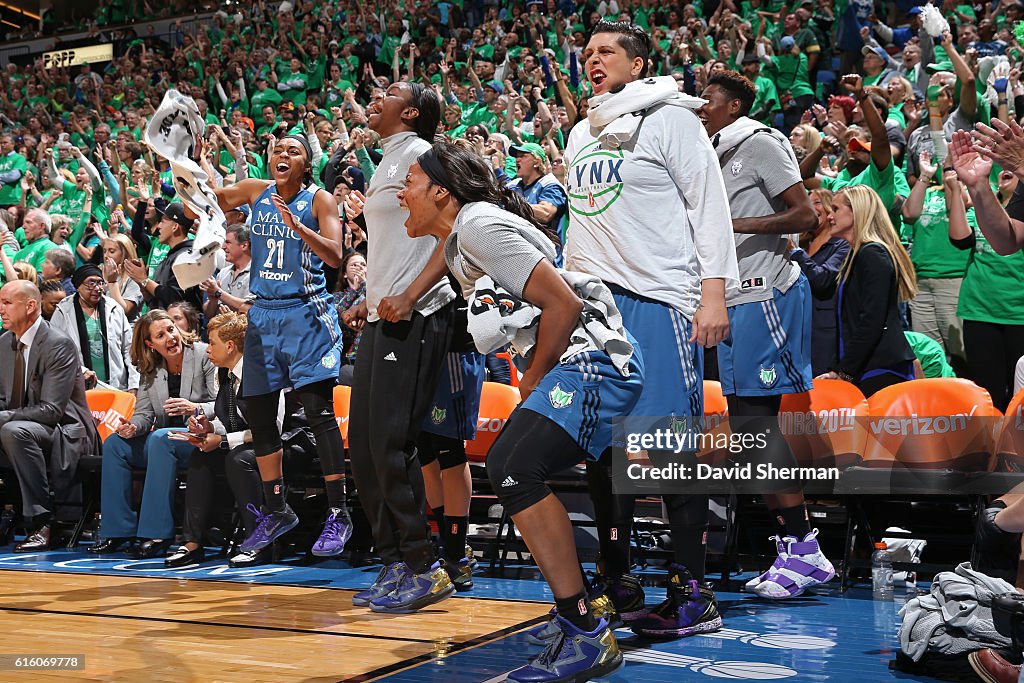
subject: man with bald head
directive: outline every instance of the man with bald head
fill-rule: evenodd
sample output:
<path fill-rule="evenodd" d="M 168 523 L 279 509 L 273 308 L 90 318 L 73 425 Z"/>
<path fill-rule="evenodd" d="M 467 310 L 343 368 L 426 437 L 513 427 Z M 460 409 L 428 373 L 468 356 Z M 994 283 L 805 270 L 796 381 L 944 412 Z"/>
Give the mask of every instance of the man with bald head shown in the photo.
<path fill-rule="evenodd" d="M 81 455 L 98 452 L 100 440 L 86 400 L 80 360 L 74 342 L 41 318 L 41 294 L 34 284 L 21 280 L 9 282 L 0 289 L 0 317 L 5 331 L 0 338 L 0 465 L 14 470 L 19 482 L 28 537 L 13 548 L 15 552 L 48 551 L 56 500 L 64 502 L 75 494 L 73 483 L 76 466 Z"/>

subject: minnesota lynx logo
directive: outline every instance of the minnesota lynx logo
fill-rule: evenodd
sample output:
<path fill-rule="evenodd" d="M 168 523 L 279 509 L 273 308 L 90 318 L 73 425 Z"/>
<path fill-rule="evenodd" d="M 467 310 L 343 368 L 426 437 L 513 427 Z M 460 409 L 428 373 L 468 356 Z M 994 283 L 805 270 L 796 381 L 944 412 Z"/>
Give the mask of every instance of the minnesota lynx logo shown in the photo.
<path fill-rule="evenodd" d="M 622 151 L 601 149 L 600 141 L 595 141 L 582 149 L 570 162 L 566 177 L 566 185 L 570 210 L 577 215 L 594 216 L 603 213 L 616 201 L 623 191 L 624 183 L 620 173 L 624 160 Z"/>
<path fill-rule="evenodd" d="M 775 366 L 773 365 L 768 368 L 761 367 L 759 371 L 759 378 L 761 383 L 766 387 L 771 387 L 777 382 L 777 372 Z"/>
<path fill-rule="evenodd" d="M 673 418 L 670 423 L 670 427 L 673 433 L 679 435 L 686 434 L 689 430 L 689 424 L 687 420 L 683 419 Z"/>
<path fill-rule="evenodd" d="M 557 409 L 560 409 L 568 407 L 574 399 L 575 391 L 569 392 L 564 391 L 557 382 L 555 386 L 549 393 L 549 399 L 552 406 Z"/>
<path fill-rule="evenodd" d="M 438 425 L 445 421 L 447 413 L 446 409 L 434 406 L 431 413 L 431 419 L 434 425 Z"/>

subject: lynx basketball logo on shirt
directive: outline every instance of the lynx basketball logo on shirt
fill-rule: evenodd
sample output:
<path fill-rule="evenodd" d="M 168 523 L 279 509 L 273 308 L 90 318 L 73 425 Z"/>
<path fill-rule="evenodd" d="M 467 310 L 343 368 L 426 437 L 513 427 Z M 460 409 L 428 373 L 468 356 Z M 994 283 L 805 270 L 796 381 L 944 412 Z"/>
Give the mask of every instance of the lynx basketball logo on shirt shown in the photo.
<path fill-rule="evenodd" d="M 600 141 L 595 141 L 581 149 L 579 154 L 571 160 L 566 176 L 566 184 L 570 210 L 574 213 L 585 216 L 593 216 L 604 212 L 618 199 L 622 192 L 624 184 L 621 174 L 624 158 L 622 150 L 606 150 L 601 148 Z"/>

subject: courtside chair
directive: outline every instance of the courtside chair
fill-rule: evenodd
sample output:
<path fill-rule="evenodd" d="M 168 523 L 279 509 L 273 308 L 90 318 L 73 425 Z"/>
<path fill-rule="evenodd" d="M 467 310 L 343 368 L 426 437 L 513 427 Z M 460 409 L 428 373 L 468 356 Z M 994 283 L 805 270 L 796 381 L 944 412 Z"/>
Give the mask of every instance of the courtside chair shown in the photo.
<path fill-rule="evenodd" d="M 996 441 L 995 455 L 988 470 L 999 473 L 1024 473 L 1024 388 L 1012 398 L 1006 410 Z"/>
<path fill-rule="evenodd" d="M 496 357 L 501 359 L 508 364 L 510 372 L 510 381 L 512 387 L 518 387 L 520 382 L 520 374 L 512 359 L 511 354 L 507 351 L 494 354 Z"/>
<path fill-rule="evenodd" d="M 521 400 L 517 387 L 494 382 L 484 381 L 482 387 L 477 431 L 475 439 L 466 441 L 466 452 L 468 461 L 474 465 L 485 465 L 488 452 Z M 500 558 L 503 566 L 508 552 L 508 544 L 515 539 L 514 529 L 509 516 L 503 511 L 489 551 L 491 571 Z M 473 497 L 497 500 L 489 485 L 487 477 L 473 478 L 477 494 Z M 513 378 L 516 371 L 513 366 Z"/>
<path fill-rule="evenodd" d="M 816 379 L 810 392 L 784 395 L 781 402 L 779 421 L 782 432 L 800 467 L 836 467 L 842 470 L 860 463 L 867 439 L 868 401 L 856 385 L 837 379 Z M 836 522 L 845 521 L 845 526 L 841 581 L 844 588 L 852 551 L 851 539 L 854 532 L 854 523 L 848 502 L 841 499 L 843 510 L 842 517 L 836 517 Z M 826 483 L 826 488 L 814 487 L 813 482 L 807 494 L 832 498 L 834 483 Z M 809 513 L 822 515 L 817 523 L 827 524 L 830 515 L 827 508 L 823 507 Z"/>
<path fill-rule="evenodd" d="M 123 420 L 130 420 L 133 415 L 137 397 L 133 393 L 110 389 L 92 389 L 86 391 L 87 403 L 97 424 L 97 429 L 103 442 L 119 427 Z M 67 547 L 72 548 L 77 545 L 86 525 L 94 514 L 99 504 L 100 488 L 99 478 L 102 467 L 102 455 L 98 453 L 80 458 L 78 465 L 78 475 L 83 487 L 83 495 L 82 514 L 74 528 Z"/>
<path fill-rule="evenodd" d="M 1001 422 L 1002 413 L 995 408 L 987 391 L 970 381 L 957 378 L 928 378 L 902 383 L 882 389 L 868 400 L 867 438 L 861 463 L 841 472 L 838 489 L 849 496 L 850 511 L 865 540 L 862 555 L 869 556 L 874 539 L 866 508 L 868 504 L 877 509 L 877 502 L 888 501 L 909 505 L 906 514 L 934 505 L 930 514 L 914 515 L 912 535 L 936 543 L 950 543 L 970 548 L 973 541 L 973 526 L 957 524 L 957 516 L 963 508 L 978 510 L 980 499 L 976 492 L 978 483 L 984 480 L 995 452 L 996 425 Z M 897 570 L 940 571 L 949 567 L 924 563 L 916 565 L 895 564 Z M 858 530 L 854 526 L 845 541 L 849 547 L 856 543 Z M 849 568 L 843 567 L 843 588 L 849 583 Z M 851 560 L 849 567 L 866 567 L 867 562 Z M 950 531 L 961 527 L 972 529 L 968 534 Z M 903 523 L 903 515 L 890 523 Z M 864 502 L 863 496 L 871 496 L 870 503 Z"/>
<path fill-rule="evenodd" d="M 351 387 L 343 385 L 336 385 L 333 390 L 333 404 L 335 416 L 340 430 L 345 449 L 348 449 L 349 445 L 348 439 L 350 423 L 349 417 L 350 415 Z"/>

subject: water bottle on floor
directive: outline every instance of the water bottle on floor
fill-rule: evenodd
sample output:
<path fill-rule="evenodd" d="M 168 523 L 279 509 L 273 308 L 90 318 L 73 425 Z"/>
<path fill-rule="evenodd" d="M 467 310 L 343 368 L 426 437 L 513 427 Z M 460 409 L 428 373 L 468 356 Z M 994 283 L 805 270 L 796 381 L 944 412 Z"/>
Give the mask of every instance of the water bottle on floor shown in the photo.
<path fill-rule="evenodd" d="M 874 599 L 889 600 L 893 599 L 893 570 L 891 554 L 887 551 L 887 545 L 883 542 L 875 543 L 875 550 L 872 556 L 872 573 L 873 595 Z"/>

